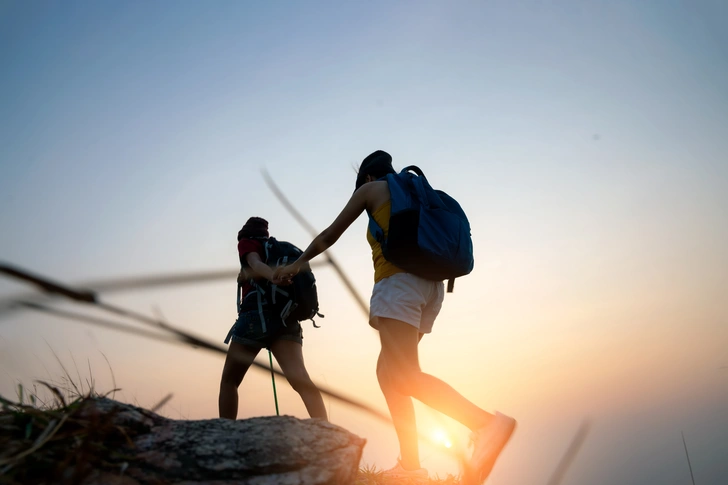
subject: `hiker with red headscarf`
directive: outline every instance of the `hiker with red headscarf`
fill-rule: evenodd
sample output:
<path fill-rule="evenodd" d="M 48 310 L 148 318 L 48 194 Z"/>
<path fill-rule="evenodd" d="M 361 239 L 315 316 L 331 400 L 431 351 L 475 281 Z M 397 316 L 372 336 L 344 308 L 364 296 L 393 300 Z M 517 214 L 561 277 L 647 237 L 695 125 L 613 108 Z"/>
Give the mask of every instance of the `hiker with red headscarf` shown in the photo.
<path fill-rule="evenodd" d="M 221 377 L 219 399 L 219 413 L 221 418 L 236 419 L 238 411 L 238 388 L 256 356 L 262 348 L 267 348 L 272 352 L 291 386 L 301 397 L 311 417 L 327 419 L 327 414 L 321 394 L 312 381 L 305 367 L 302 350 L 302 328 L 299 322 L 283 322 L 280 316 L 272 312 L 265 306 L 260 306 L 255 281 L 267 280 L 275 284 L 284 284 L 288 282 L 274 278 L 274 270 L 265 263 L 264 243 L 269 237 L 267 220 L 259 217 L 250 217 L 238 234 L 238 253 L 243 270 L 237 280 L 243 288 L 238 317 L 224 342 L 230 343 Z"/>

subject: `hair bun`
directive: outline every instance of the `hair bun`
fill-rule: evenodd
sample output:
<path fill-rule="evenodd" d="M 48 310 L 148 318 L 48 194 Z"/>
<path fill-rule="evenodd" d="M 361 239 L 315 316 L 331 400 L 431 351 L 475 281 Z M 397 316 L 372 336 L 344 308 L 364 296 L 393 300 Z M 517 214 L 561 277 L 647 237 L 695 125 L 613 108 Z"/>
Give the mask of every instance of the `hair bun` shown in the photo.
<path fill-rule="evenodd" d="M 253 238 L 269 238 L 268 225 L 268 221 L 259 217 L 250 217 L 238 234 L 238 240 L 244 237 Z"/>
<path fill-rule="evenodd" d="M 371 175 L 378 179 L 389 173 L 395 173 L 395 172 L 392 166 L 392 156 L 388 153 L 382 150 L 377 150 L 366 157 L 362 162 L 359 168 L 355 185 L 355 190 L 360 188 L 365 182 L 367 176 Z"/>
<path fill-rule="evenodd" d="M 388 166 L 392 166 L 392 156 L 388 153 L 382 150 L 377 150 L 366 157 L 362 162 L 360 166 L 359 171 L 368 171 L 368 169 L 375 167 Z"/>

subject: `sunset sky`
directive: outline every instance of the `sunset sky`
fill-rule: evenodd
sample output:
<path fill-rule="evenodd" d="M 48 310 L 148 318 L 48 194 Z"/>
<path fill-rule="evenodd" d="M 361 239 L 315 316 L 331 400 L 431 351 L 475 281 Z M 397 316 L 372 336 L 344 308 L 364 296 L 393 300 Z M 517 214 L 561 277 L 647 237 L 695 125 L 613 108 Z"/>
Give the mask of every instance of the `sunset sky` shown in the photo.
<path fill-rule="evenodd" d="M 237 269 L 236 233 L 250 215 L 267 218 L 272 235 L 305 248 L 311 238 L 267 188 L 260 171 L 265 168 L 297 208 L 319 231 L 332 222 L 353 191 L 357 163 L 377 148 L 393 154 L 395 168 L 418 164 L 433 185 L 455 196 L 471 219 L 475 256 L 474 273 L 457 281 L 430 335 L 421 342 L 421 368 L 447 381 L 482 408 L 512 414 L 520 424 L 488 484 L 545 484 L 581 423 L 590 420 L 590 432 L 563 484 L 686 484 L 691 480 L 680 432 L 689 447 L 696 484 L 728 484 L 728 21 L 728 3 L 719 0 L 563 1 L 176 2 L 0 2 L 0 260 L 69 283 L 200 270 Z M 94 380 L 100 392 L 120 387 L 115 398 L 149 407 L 173 392 L 161 414 L 173 418 L 215 418 L 222 357 L 27 312 L 0 316 L 0 395 L 14 398 L 18 383 L 31 388 L 35 379 L 63 381 L 56 355 L 78 381 Z M 331 268 L 317 267 L 322 329 L 304 323 L 304 356 L 314 381 L 387 411 L 376 381 L 377 335 Z M 235 317 L 232 281 L 102 294 L 104 300 L 165 320 L 221 344 Z M 390 468 L 399 453 L 393 428 L 326 398 L 332 421 L 367 439 L 362 463 Z M 367 301 L 374 281 L 363 215 L 331 250 Z M 241 387 L 240 418 L 275 413 L 269 374 L 252 369 Z M 468 430 L 418 404 L 419 430 L 428 437 L 444 432 L 454 445 L 467 445 Z M 422 462 L 432 476 L 458 472 L 442 443 L 422 441 Z M 307 417 L 299 397 L 282 381 L 278 386 L 281 413 Z M 34 291 L 25 285 L 0 278 L 0 299 Z M 59 303 L 57 307 L 101 316 L 91 309 Z"/>

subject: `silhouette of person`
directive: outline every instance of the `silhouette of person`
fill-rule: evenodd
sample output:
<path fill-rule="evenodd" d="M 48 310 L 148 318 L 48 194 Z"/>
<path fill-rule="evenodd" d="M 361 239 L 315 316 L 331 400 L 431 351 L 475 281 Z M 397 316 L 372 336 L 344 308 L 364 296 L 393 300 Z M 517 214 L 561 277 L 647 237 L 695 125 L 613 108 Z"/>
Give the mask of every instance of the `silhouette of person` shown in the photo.
<path fill-rule="evenodd" d="M 284 322 L 266 306 L 259 307 L 255 286 L 251 284 L 250 279 L 257 280 L 266 279 L 276 284 L 286 284 L 291 282 L 276 279 L 272 268 L 265 263 L 264 241 L 269 237 L 267 220 L 259 217 L 250 217 L 238 234 L 238 253 L 243 268 L 237 280 L 242 285 L 242 296 L 238 317 L 224 342 L 230 342 L 221 378 L 219 397 L 219 413 L 221 418 L 236 419 L 238 410 L 238 389 L 247 371 L 262 348 L 268 348 L 275 357 L 291 386 L 301 397 L 311 417 L 327 419 L 327 414 L 321 394 L 312 381 L 305 367 L 302 349 L 302 328 L 299 322 Z"/>
<path fill-rule="evenodd" d="M 402 270 L 385 259 L 380 245 L 368 231 L 367 239 L 372 249 L 375 282 L 370 302 L 370 325 L 379 331 L 381 348 L 377 364 L 377 377 L 388 406 L 400 445 L 400 457 L 394 467 L 384 472 L 385 476 L 394 478 L 427 479 L 428 473 L 420 464 L 417 433 L 412 397 L 458 421 L 473 431 L 474 451 L 464 470 L 463 483 L 480 483 L 488 476 L 497 458 L 509 439 L 516 425 L 515 419 L 498 412 L 492 415 L 469 401 L 447 383 L 421 370 L 418 355 L 418 345 L 422 337 L 431 331 L 442 304 L 444 293 L 444 282 L 427 280 Z M 301 271 L 302 265 L 332 246 L 365 209 L 387 234 L 389 229 L 390 193 L 385 176 L 394 172 L 391 155 L 380 150 L 365 157 L 358 171 L 354 193 L 333 223 L 315 238 L 297 261 L 276 271 L 276 277 L 289 278 Z"/>

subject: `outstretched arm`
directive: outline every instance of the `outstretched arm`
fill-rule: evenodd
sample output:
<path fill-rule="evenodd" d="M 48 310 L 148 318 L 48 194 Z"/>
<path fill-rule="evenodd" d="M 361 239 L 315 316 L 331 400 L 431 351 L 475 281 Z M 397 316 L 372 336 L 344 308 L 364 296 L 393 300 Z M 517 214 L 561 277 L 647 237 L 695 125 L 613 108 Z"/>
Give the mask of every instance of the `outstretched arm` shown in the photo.
<path fill-rule="evenodd" d="M 354 193 L 344 208 L 331 225 L 314 238 L 314 239 L 299 258 L 292 264 L 283 268 L 276 272 L 279 275 L 287 274 L 292 276 L 298 273 L 303 265 L 332 246 L 346 230 L 359 216 L 367 208 L 367 198 L 371 188 L 366 184 Z"/>

